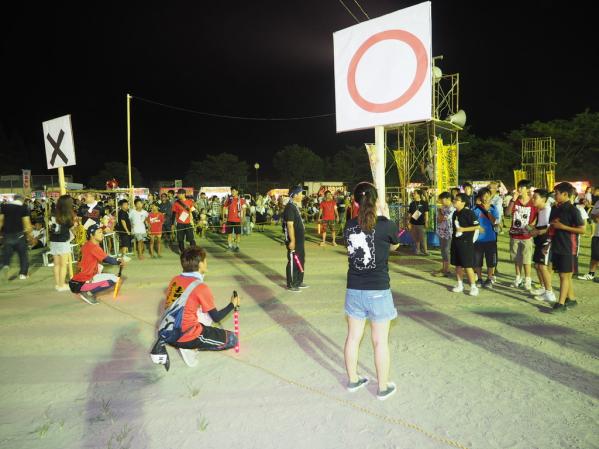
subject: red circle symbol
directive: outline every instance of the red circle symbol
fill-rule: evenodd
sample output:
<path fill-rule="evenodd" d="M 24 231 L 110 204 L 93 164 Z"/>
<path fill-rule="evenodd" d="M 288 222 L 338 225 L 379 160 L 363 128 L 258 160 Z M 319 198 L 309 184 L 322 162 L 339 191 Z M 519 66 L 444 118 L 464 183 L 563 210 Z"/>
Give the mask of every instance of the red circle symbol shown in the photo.
<path fill-rule="evenodd" d="M 392 111 L 402 106 L 414 97 L 424 82 L 428 69 L 428 60 L 426 48 L 420 39 L 413 34 L 403 30 L 388 30 L 376 34 L 367 39 L 358 49 L 352 58 L 349 65 L 347 80 L 347 84 L 349 93 L 354 102 L 361 108 L 370 112 L 380 113 Z M 356 84 L 356 70 L 359 63 L 365 52 L 375 44 L 385 40 L 398 40 L 403 42 L 410 46 L 416 56 L 417 64 L 415 76 L 407 90 L 402 95 L 391 101 L 383 103 L 373 103 L 363 98 L 358 91 Z"/>

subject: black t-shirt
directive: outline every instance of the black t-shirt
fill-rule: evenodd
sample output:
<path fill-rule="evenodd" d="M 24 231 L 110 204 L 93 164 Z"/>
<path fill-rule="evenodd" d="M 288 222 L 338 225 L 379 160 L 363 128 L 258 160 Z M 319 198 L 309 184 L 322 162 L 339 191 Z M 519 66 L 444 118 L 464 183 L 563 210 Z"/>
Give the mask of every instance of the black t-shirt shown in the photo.
<path fill-rule="evenodd" d="M 577 252 L 578 238 L 578 234 L 563 230 L 557 230 L 550 227 L 549 234 L 551 241 L 551 251 L 556 254 L 563 255 L 575 255 Z M 552 207 L 549 221 L 551 222 L 557 219 L 566 226 L 575 227 L 583 226 L 584 222 L 578 209 L 571 202 L 567 202 L 560 205 L 556 205 Z"/>
<path fill-rule="evenodd" d="M 412 201 L 409 206 L 410 223 L 414 225 L 425 225 L 425 212 L 429 212 L 429 204 L 425 201 L 422 200 L 418 201 Z M 420 211 L 420 216 L 415 220 L 412 216 L 416 211 Z"/>
<path fill-rule="evenodd" d="M 285 207 L 283 214 L 283 228 L 285 235 L 285 239 L 288 244 L 289 240 L 289 234 L 287 228 L 287 222 L 293 222 L 296 249 L 299 246 L 303 246 L 304 242 L 304 224 L 302 220 L 300 212 L 294 202 L 290 201 Z"/>
<path fill-rule="evenodd" d="M 11 203 L 5 203 L 0 206 L 0 212 L 4 217 L 4 224 L 2 230 L 4 235 L 21 233 L 24 231 L 23 224 L 23 218 L 29 216 L 29 211 L 27 206 Z"/>
<path fill-rule="evenodd" d="M 460 241 L 466 241 L 473 242 L 474 235 L 475 231 L 462 232 L 458 237 L 457 233 L 457 229 L 456 222 L 458 223 L 460 228 L 472 227 L 473 226 L 478 226 L 479 222 L 477 217 L 473 211 L 467 207 L 465 207 L 460 211 L 455 211 L 453 215 L 453 230 L 452 239 Z"/>
<path fill-rule="evenodd" d="M 49 224 L 50 238 L 50 242 L 67 242 L 71 240 L 70 229 L 73 225 L 72 223 L 66 224 L 61 225 L 56 222 L 56 218 L 54 216 Z"/>
<path fill-rule="evenodd" d="M 127 231 L 131 232 L 131 224 L 128 211 L 123 211 L 125 210 L 119 209 L 117 217 L 118 221 L 116 227 L 117 230 L 121 232 L 127 232 Z M 126 230 L 122 225 L 121 221 L 125 222 L 127 226 Z"/>
<path fill-rule="evenodd" d="M 386 290 L 390 288 L 390 280 L 388 272 L 388 260 L 390 249 L 390 245 L 399 243 L 398 229 L 395 223 L 384 217 L 378 217 L 373 232 L 367 233 L 362 230 L 356 218 L 348 220 L 344 229 L 344 238 L 347 245 L 349 265 L 347 279 L 347 288 L 359 290 Z"/>

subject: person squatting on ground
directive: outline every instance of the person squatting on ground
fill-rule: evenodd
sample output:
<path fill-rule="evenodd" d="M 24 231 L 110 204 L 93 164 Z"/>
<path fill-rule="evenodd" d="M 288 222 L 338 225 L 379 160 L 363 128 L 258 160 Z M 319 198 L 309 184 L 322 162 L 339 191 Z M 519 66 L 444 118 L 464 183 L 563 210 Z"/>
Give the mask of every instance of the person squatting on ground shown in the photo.
<path fill-rule="evenodd" d="M 456 210 L 453 215 L 453 233 L 451 243 L 451 262 L 456 268 L 457 285 L 451 291 L 455 293 L 464 292 L 463 281 L 464 270 L 470 284 L 470 296 L 478 296 L 479 292 L 475 282 L 475 275 L 473 270 L 474 262 L 474 249 L 475 231 L 479 231 L 479 223 L 476 216 L 472 210 L 468 208 L 469 200 L 468 195 L 461 193 L 456 196 L 454 203 Z"/>
<path fill-rule="evenodd" d="M 409 226 L 414 242 L 414 254 L 419 255 L 428 256 L 426 227 L 428 222 L 429 207 L 428 202 L 423 199 L 421 190 L 415 190 L 412 194 L 413 200 L 409 206 L 409 216 L 410 214 Z"/>
<path fill-rule="evenodd" d="M 432 273 L 435 276 L 441 276 L 450 277 L 450 254 L 452 231 L 452 217 L 455 209 L 452 204 L 452 198 L 450 192 L 443 192 L 439 195 L 439 199 L 441 206 L 438 211 L 437 218 L 437 232 L 440 242 L 440 248 L 442 259 L 442 269 Z"/>
<path fill-rule="evenodd" d="M 134 202 L 134 210 L 129 211 L 129 216 L 132 228 L 132 234 L 139 260 L 144 260 L 145 244 L 145 240 L 147 236 L 146 222 L 148 217 L 148 212 L 143 207 L 144 205 L 141 199 L 137 198 Z"/>
<path fill-rule="evenodd" d="M 192 211 L 194 210 L 193 201 L 186 198 L 186 193 L 185 189 L 179 189 L 177 192 L 177 198 L 173 203 L 172 209 L 174 221 L 173 220 L 172 229 L 175 229 L 175 222 L 178 246 L 181 255 L 185 247 L 185 239 L 193 247 L 195 244 L 192 220 Z"/>
<path fill-rule="evenodd" d="M 548 251 L 545 251 L 545 247 L 549 245 L 548 236 L 550 214 L 552 209 L 548 202 L 549 192 L 543 189 L 536 189 L 533 195 L 533 203 L 537 211 L 537 220 L 535 228 L 531 232 L 535 246 L 533 256 L 533 260 L 541 287 L 530 292 L 536 300 L 554 302 L 556 301 L 552 286 L 552 272 L 549 263 L 551 259 Z"/>
<path fill-rule="evenodd" d="M 164 308 L 167 312 L 173 303 L 183 296 L 187 295 L 180 328 L 175 330 L 181 335 L 176 341 L 168 344 L 179 349 L 187 365 L 193 365 L 193 359 L 186 350 L 209 351 L 227 350 L 236 346 L 238 340 L 234 332 L 212 326 L 213 321 L 219 323 L 235 308 L 240 306 L 240 298 L 234 295 L 227 306 L 220 310 L 216 308 L 213 294 L 204 280 L 208 267 L 207 252 L 201 247 L 194 246 L 184 249 L 180 256 L 180 261 L 183 272 L 171 280 L 168 287 Z M 164 348 L 165 342 L 161 342 L 159 335 L 159 340 L 154 347 L 151 354 L 167 354 Z M 166 364 L 167 358 L 163 358 L 159 363 Z"/>
<path fill-rule="evenodd" d="M 23 197 L 20 195 L 15 195 L 12 201 L 0 205 L 0 231 L 3 235 L 2 279 L 7 279 L 11 260 L 13 252 L 17 252 L 19 259 L 20 266 L 19 273 L 19 279 L 24 280 L 28 278 L 29 261 L 28 258 L 28 242 L 33 242 L 31 221 L 28 207 L 23 205 Z"/>
<path fill-rule="evenodd" d="M 560 291 L 559 302 L 554 303 L 553 312 L 563 312 L 567 308 L 577 306 L 572 281 L 572 277 L 574 265 L 574 258 L 577 252 L 577 234 L 585 234 L 585 224 L 578 210 L 570 201 L 570 196 L 575 189 L 570 183 L 564 182 L 555 186 L 555 195 L 556 205 L 551 209 L 550 220 L 549 238 L 550 244 L 546 251 L 550 251 L 554 271 L 559 274 L 560 282 Z"/>
<path fill-rule="evenodd" d="M 589 272 L 586 274 L 578 277 L 579 280 L 589 280 L 591 281 L 595 279 L 596 270 L 599 264 L 599 199 L 593 207 L 589 213 L 591 219 L 595 223 L 594 227 L 593 236 L 591 242 L 591 259 L 590 263 Z M 598 193 L 596 187 L 595 191 Z"/>
<path fill-rule="evenodd" d="M 309 287 L 303 283 L 305 266 L 305 230 L 300 211 L 303 198 L 303 191 L 301 186 L 296 186 L 289 190 L 290 199 L 286 205 L 283 214 L 282 223 L 287 251 L 287 260 L 286 273 L 287 289 L 293 292 L 299 292 L 301 288 Z"/>
<path fill-rule="evenodd" d="M 89 304 L 97 304 L 96 294 L 102 291 L 112 288 L 116 283 L 118 279 L 117 275 L 101 273 L 102 269 L 101 263 L 105 263 L 113 265 L 125 265 L 122 259 L 116 259 L 107 255 L 100 246 L 103 240 L 103 232 L 101 226 L 94 224 L 87 228 L 87 235 L 88 241 L 81 247 L 81 259 L 79 263 L 79 272 L 73 276 L 69 283 L 70 290 L 74 293 L 78 294 L 82 300 Z"/>
<path fill-rule="evenodd" d="M 399 245 L 399 235 L 397 225 L 390 220 L 388 208 L 384 200 L 379 202 L 376 187 L 370 183 L 362 182 L 354 189 L 354 199 L 360 205 L 358 217 L 347 221 L 344 231 L 344 239 L 347 245 L 348 261 L 347 288 L 345 302 L 345 312 L 347 316 L 348 330 L 344 351 L 345 364 L 348 377 L 347 389 L 351 392 L 357 391 L 369 382 L 368 378 L 358 375 L 357 370 L 359 347 L 363 334 L 366 320 L 370 321 L 372 340 L 378 384 L 377 398 L 382 401 L 393 395 L 397 389 L 396 385 L 389 381 L 390 355 L 388 341 L 391 320 L 397 317 L 390 286 L 390 279 L 388 271 L 388 259 L 390 251 L 396 250 Z"/>
<path fill-rule="evenodd" d="M 522 285 L 522 275 L 524 275 L 524 288 L 529 291 L 532 289 L 531 270 L 533 251 L 533 244 L 531 232 L 536 222 L 537 212 L 529 192 L 531 185 L 530 180 L 520 180 L 517 185 L 517 190 L 508 207 L 510 209 L 512 222 L 510 229 L 510 256 L 511 260 L 515 265 L 515 279 L 511 286 L 517 288 Z"/>
<path fill-rule="evenodd" d="M 325 199 L 320 203 L 319 210 L 318 223 L 322 225 L 321 234 L 322 232 L 322 241 L 319 246 L 324 246 L 326 243 L 326 236 L 327 230 L 330 230 L 332 238 L 332 245 L 337 247 L 336 240 L 336 223 L 339 222 L 339 216 L 336 201 L 334 200 L 331 192 L 327 190 L 325 193 Z"/>
<path fill-rule="evenodd" d="M 61 195 L 57 201 L 54 216 L 51 217 L 49 225 L 49 242 L 50 253 L 53 257 L 53 270 L 55 282 L 55 289 L 60 292 L 71 290 L 66 284 L 67 268 L 67 264 L 70 263 L 71 251 L 71 229 L 74 225 L 74 221 L 75 217 L 72 197 L 68 195 Z"/>
<path fill-rule="evenodd" d="M 228 234 L 228 250 L 238 252 L 241 234 L 241 223 L 244 223 L 246 211 L 245 204 L 245 199 L 239 197 L 237 187 L 231 187 L 231 196 L 228 197 L 223 206 L 222 212 L 223 214 L 227 211 L 225 232 Z M 224 214 L 223 216 L 223 222 L 225 219 Z"/>
<path fill-rule="evenodd" d="M 497 235 L 495 231 L 495 225 L 500 221 L 500 213 L 491 202 L 491 195 L 490 190 L 486 188 L 481 188 L 477 194 L 477 202 L 474 211 L 479 223 L 481 230 L 477 239 L 474 243 L 474 268 L 477 274 L 477 287 L 493 288 L 494 271 L 497 264 Z M 483 284 L 482 273 L 483 260 L 485 261 L 487 269 L 487 278 Z"/>

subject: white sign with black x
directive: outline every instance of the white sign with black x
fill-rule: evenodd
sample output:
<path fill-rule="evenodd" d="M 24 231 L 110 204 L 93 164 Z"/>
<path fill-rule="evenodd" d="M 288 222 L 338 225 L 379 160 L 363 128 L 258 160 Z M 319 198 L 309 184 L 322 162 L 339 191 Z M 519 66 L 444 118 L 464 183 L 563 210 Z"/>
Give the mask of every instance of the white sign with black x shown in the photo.
<path fill-rule="evenodd" d="M 66 115 L 42 123 L 47 163 L 48 169 L 76 165 L 74 145 L 71 123 L 71 115 Z"/>

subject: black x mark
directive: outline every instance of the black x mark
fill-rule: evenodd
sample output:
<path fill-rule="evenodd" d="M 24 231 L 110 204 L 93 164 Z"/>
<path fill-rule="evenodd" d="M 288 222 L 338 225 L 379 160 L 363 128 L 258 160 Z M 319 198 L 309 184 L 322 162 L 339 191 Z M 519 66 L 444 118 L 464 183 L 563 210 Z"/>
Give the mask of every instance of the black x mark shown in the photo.
<path fill-rule="evenodd" d="M 65 134 L 63 130 L 61 129 L 56 143 L 53 139 L 48 132 L 47 139 L 52 146 L 54 150 L 50 161 L 50 165 L 54 167 L 56 157 L 59 156 L 63 160 L 65 164 L 68 163 L 68 159 L 64 153 L 60 150 L 60 146 Z"/>

